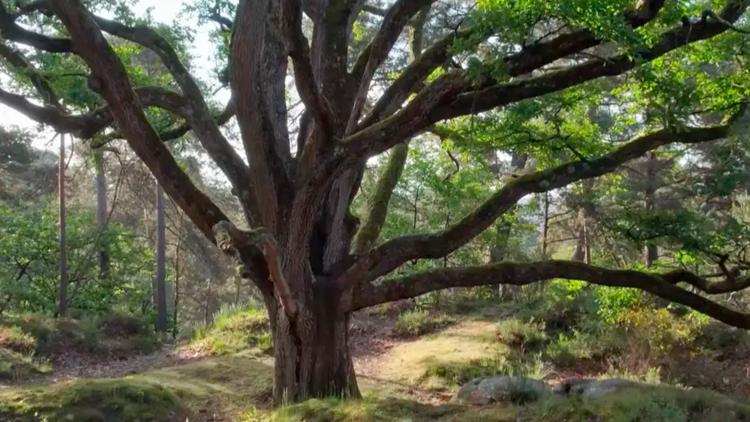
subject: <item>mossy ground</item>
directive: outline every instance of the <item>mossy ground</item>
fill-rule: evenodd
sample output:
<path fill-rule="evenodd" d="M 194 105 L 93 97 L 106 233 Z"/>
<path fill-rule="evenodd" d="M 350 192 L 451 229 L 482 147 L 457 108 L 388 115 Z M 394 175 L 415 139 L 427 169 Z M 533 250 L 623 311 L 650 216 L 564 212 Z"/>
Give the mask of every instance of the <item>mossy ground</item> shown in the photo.
<path fill-rule="evenodd" d="M 212 324 L 206 327 L 201 327 L 194 332 L 191 340 L 187 347 L 200 354 L 217 355 L 234 353 L 251 350 L 260 355 L 270 354 L 271 348 L 271 335 L 266 310 L 256 306 L 248 307 L 230 307 L 222 310 L 215 316 Z"/>
<path fill-rule="evenodd" d="M 458 405 L 447 400 L 465 380 L 474 376 L 505 375 L 526 375 L 539 378 L 549 375 L 549 346 L 557 343 L 541 324 L 508 318 L 507 308 L 495 307 L 461 315 L 453 325 L 423 336 L 400 341 L 379 357 L 376 365 L 358 375 L 364 398 L 360 400 L 316 399 L 292 406 L 271 410 L 272 363 L 270 358 L 259 353 L 257 336 L 265 334 L 262 315 L 246 311 L 228 313 L 196 338 L 205 345 L 221 345 L 209 349 L 215 356 L 191 363 L 149 371 L 116 379 L 80 380 L 45 386 L 0 390 L 0 420 L 20 421 L 53 420 L 98 421 L 184 420 L 199 421 L 217 420 L 255 422 L 263 421 L 290 422 L 470 421 L 567 421 L 571 422 L 598 421 L 750 421 L 750 405 L 707 390 L 677 388 L 666 385 L 648 385 L 626 388 L 600 399 L 557 396 L 520 406 L 507 403 L 481 407 Z M 589 347 L 583 341 L 579 347 Z M 590 372 L 594 376 L 607 374 Z"/>
<path fill-rule="evenodd" d="M 450 404 L 438 405 L 427 405 L 397 398 L 370 396 L 358 401 L 343 401 L 334 399 L 314 400 L 280 409 L 269 415 L 246 414 L 246 421 L 257 421 L 272 420 L 276 422 L 353 422 L 420 421 L 467 422 L 539 422 L 548 421 L 583 422 L 598 421 L 617 422 L 650 421 L 669 422 L 722 422 L 750 420 L 750 406 L 704 390 L 687 391 L 665 386 L 640 386 L 625 389 L 602 398 L 590 399 L 575 397 L 555 397 L 523 406 L 503 404 L 480 407 L 473 407 Z"/>
<path fill-rule="evenodd" d="M 187 416 L 192 420 L 207 420 L 219 416 L 232 420 L 249 408 L 268 409 L 272 382 L 272 367 L 248 356 L 240 354 L 207 359 L 183 365 L 150 371 L 135 375 L 114 379 L 80 380 L 42 386 L 0 390 L 0 420 L 27 421 L 49 420 L 55 421 L 184 421 Z"/>

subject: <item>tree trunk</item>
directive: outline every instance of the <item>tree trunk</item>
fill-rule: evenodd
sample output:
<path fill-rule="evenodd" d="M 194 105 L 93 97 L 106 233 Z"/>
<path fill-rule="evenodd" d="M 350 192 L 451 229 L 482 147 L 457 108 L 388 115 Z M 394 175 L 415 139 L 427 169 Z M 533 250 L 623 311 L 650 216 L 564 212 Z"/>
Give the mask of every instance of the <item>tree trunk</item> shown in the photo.
<path fill-rule="evenodd" d="M 66 317 L 68 313 L 68 299 L 67 295 L 68 281 L 67 256 L 66 249 L 66 216 L 65 173 L 65 143 L 64 134 L 60 134 L 60 141 L 58 179 L 59 209 L 59 281 L 58 304 L 58 316 L 62 317 Z"/>
<path fill-rule="evenodd" d="M 157 231 L 156 236 L 156 297 L 157 319 L 157 330 L 162 336 L 166 336 L 167 320 L 166 281 L 166 243 L 165 239 L 166 231 L 164 201 L 164 194 L 157 182 L 156 195 Z"/>
<path fill-rule="evenodd" d="M 338 296 L 328 282 L 320 281 L 313 284 L 314 297 L 313 308 L 301 311 L 295 322 L 291 324 L 286 315 L 273 301 L 269 308 L 272 324 L 275 360 L 274 397 L 275 404 L 297 402 L 310 398 L 334 397 L 341 398 L 355 398 L 360 397 L 349 346 L 349 315 L 338 311 Z"/>
<path fill-rule="evenodd" d="M 96 201 L 96 220 L 100 238 L 98 257 L 100 272 L 101 277 L 106 276 L 109 270 L 110 260 L 106 245 L 107 241 L 102 241 L 101 237 L 106 229 L 108 216 L 107 203 L 107 192 L 106 175 L 104 169 L 104 162 L 103 151 L 97 148 L 94 152 L 95 169 L 96 173 L 95 179 Z"/>
<path fill-rule="evenodd" d="M 658 187 L 657 182 L 658 161 L 654 152 L 649 152 L 646 157 L 646 186 L 644 194 L 645 209 L 648 214 L 652 214 L 656 209 L 656 191 Z M 648 268 L 652 267 L 654 263 L 658 258 L 658 249 L 656 244 L 649 240 L 644 247 L 644 265 Z"/>

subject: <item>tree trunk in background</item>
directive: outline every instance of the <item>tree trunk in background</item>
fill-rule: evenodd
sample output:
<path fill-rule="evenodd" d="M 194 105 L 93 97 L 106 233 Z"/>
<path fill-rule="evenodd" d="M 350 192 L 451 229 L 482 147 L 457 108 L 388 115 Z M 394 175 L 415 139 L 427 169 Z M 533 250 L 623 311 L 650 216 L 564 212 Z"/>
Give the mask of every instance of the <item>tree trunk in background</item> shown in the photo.
<path fill-rule="evenodd" d="M 157 231 L 156 236 L 156 292 L 157 330 L 162 336 L 166 335 L 167 321 L 166 281 L 166 241 L 165 237 L 166 233 L 164 195 L 160 185 L 157 182 L 156 195 Z"/>
<path fill-rule="evenodd" d="M 100 238 L 100 242 L 98 256 L 100 275 L 103 277 L 109 273 L 110 259 L 107 249 L 107 242 L 102 240 L 102 236 L 106 229 L 108 216 L 107 197 L 107 187 L 106 176 L 104 168 L 104 162 L 103 151 L 97 148 L 94 152 L 95 169 L 96 173 L 95 179 L 96 197 L 96 216 L 97 226 Z"/>
<path fill-rule="evenodd" d="M 66 249 L 66 215 L 65 172 L 65 135 L 60 133 L 59 165 L 58 172 L 59 219 L 59 282 L 58 317 L 66 317 L 68 314 L 68 299 L 67 295 L 68 281 L 67 256 Z"/>
<path fill-rule="evenodd" d="M 547 259 L 548 240 L 549 228 L 549 210 L 550 206 L 549 199 L 549 193 L 546 191 L 543 195 L 543 225 L 542 232 L 541 247 L 542 259 Z"/>
<path fill-rule="evenodd" d="M 182 236 L 178 236 L 177 244 L 175 248 L 174 277 L 174 290 L 173 313 L 173 328 L 172 333 L 173 339 L 176 339 L 178 332 L 178 315 L 180 299 L 180 280 L 181 272 L 180 262 L 182 242 Z M 180 212 L 180 228 L 182 228 L 182 216 Z"/>
<path fill-rule="evenodd" d="M 658 161 L 654 152 L 649 152 L 646 157 L 647 161 L 645 166 L 646 178 L 646 186 L 644 194 L 645 208 L 647 213 L 654 213 L 656 206 L 655 201 L 657 185 L 656 187 Z M 658 250 L 656 244 L 651 242 L 647 242 L 644 249 L 644 265 L 648 268 L 652 267 L 654 262 L 658 259 Z"/>

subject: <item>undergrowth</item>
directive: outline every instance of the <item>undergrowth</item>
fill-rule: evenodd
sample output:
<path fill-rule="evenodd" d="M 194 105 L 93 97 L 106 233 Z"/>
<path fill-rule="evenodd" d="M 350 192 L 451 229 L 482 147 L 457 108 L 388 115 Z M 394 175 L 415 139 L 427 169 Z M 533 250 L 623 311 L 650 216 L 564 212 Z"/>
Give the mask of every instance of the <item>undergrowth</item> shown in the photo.
<path fill-rule="evenodd" d="M 239 307 L 225 307 L 216 314 L 212 323 L 208 326 L 200 327 L 194 331 L 189 347 L 193 349 L 216 355 L 234 353 L 249 349 L 261 354 L 269 354 L 272 349 L 272 337 L 266 311 L 262 307 L 252 305 Z"/>

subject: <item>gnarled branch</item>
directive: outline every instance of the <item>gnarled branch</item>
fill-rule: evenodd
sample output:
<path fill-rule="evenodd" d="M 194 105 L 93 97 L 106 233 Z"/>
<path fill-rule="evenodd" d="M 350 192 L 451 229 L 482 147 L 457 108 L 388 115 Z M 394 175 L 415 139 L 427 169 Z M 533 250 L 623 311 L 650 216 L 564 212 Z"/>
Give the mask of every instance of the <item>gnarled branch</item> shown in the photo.
<path fill-rule="evenodd" d="M 527 194 L 543 192 L 562 187 L 579 180 L 601 176 L 612 171 L 622 164 L 661 146 L 673 143 L 699 143 L 724 138 L 729 134 L 730 125 L 701 128 L 694 128 L 681 132 L 662 130 L 640 137 L 599 158 L 568 163 L 551 169 L 526 175 L 513 179 L 493 195 L 474 211 L 446 230 L 435 234 L 406 236 L 390 240 L 363 257 L 341 278 L 340 283 L 346 284 L 347 280 L 365 279 L 373 280 L 395 269 L 407 261 L 422 258 L 440 258 L 463 246 L 491 225 L 495 220 L 512 207 Z"/>
<path fill-rule="evenodd" d="M 666 280 L 663 275 L 629 270 L 613 270 L 573 261 L 548 260 L 539 262 L 523 263 L 507 262 L 489 265 L 459 268 L 445 268 L 423 272 L 403 277 L 384 280 L 376 285 L 369 283 L 362 285 L 356 290 L 350 310 L 356 310 L 382 303 L 413 297 L 434 291 L 455 287 L 469 287 L 500 284 L 523 285 L 556 278 L 586 281 L 593 284 L 616 287 L 636 288 L 673 302 L 684 305 L 733 326 L 750 329 L 750 315 L 727 308 L 701 296 L 681 288 Z"/>

